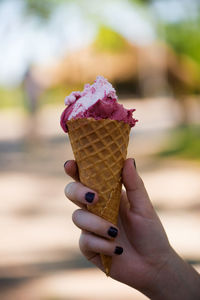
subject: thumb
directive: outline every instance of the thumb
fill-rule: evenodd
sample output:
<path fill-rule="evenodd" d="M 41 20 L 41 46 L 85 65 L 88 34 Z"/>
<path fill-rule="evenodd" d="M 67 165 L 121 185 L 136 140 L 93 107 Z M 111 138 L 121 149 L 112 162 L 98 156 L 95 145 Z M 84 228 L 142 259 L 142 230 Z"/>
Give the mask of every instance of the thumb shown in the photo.
<path fill-rule="evenodd" d="M 155 213 L 147 192 L 145 188 L 144 184 L 137 172 L 134 159 L 129 158 L 125 161 L 122 173 L 122 177 L 123 183 L 126 189 L 127 196 L 130 206 L 130 210 L 135 213 L 139 214 L 145 217 L 152 217 Z"/>

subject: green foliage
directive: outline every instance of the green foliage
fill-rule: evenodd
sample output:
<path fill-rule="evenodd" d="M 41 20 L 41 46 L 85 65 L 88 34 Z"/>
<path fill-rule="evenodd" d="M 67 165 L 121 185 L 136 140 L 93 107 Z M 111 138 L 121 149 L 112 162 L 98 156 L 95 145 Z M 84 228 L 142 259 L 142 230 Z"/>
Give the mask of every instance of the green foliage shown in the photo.
<path fill-rule="evenodd" d="M 129 0 L 130 2 L 143 5 L 147 5 L 153 2 L 152 0 Z"/>
<path fill-rule="evenodd" d="M 20 107 L 26 110 L 26 97 L 25 95 L 22 87 L 18 87 L 16 88 L 10 89 L 0 88 L 0 109 L 4 109 L 11 108 Z M 49 89 L 43 92 L 39 100 L 39 108 L 47 104 L 63 104 L 64 106 L 64 101 L 65 97 L 75 90 L 82 90 L 84 86 L 68 86 L 64 85 L 66 86 L 60 86 Z"/>
<path fill-rule="evenodd" d="M 192 159 L 196 159 L 200 160 L 200 126 L 184 126 L 186 127 L 181 127 L 174 130 L 171 134 L 171 136 L 168 144 L 170 145 L 168 148 L 163 151 L 159 153 L 159 156 L 164 157 L 174 156 L 182 158 Z"/>
<path fill-rule="evenodd" d="M 118 33 L 114 31 L 108 27 L 104 26 L 100 26 L 99 31 L 97 35 L 96 39 L 94 42 L 94 46 L 97 51 L 104 52 L 109 52 L 113 53 L 117 52 L 121 52 L 125 49 L 126 45 L 126 42 L 124 38 Z"/>
<path fill-rule="evenodd" d="M 178 54 L 184 54 L 190 57 L 194 60 L 200 64 L 200 19 L 194 22 L 190 21 L 186 22 L 182 22 L 164 25 L 165 34 L 165 38 L 168 44 L 170 44 Z"/>
<path fill-rule="evenodd" d="M 198 63 L 200 66 L 200 4 L 199 0 L 195 0 L 196 6 L 191 5 L 191 8 L 183 4 L 183 10 L 192 9 L 183 18 L 173 23 L 165 21 L 161 19 L 159 21 L 157 18 L 157 30 L 162 40 L 164 38 L 167 43 L 179 54 L 183 54 L 188 56 Z M 145 5 L 143 6 L 148 6 L 156 0 L 129 0 L 130 2 Z M 169 0 L 163 0 L 163 2 L 167 2 Z M 196 8 L 195 13 L 193 10 Z M 164 31 L 164 37 L 162 36 Z"/>
<path fill-rule="evenodd" d="M 34 14 L 42 18 L 47 19 L 50 15 L 52 11 L 53 7 L 53 2 L 48 0 L 37 1 L 33 0 L 26 0 L 26 12 L 29 14 L 34 15 Z"/>
<path fill-rule="evenodd" d="M 63 104 L 64 106 L 64 101 L 65 97 L 71 93 L 73 91 L 78 90 L 82 90 L 83 88 L 83 86 L 70 86 L 64 85 L 66 86 L 59 86 L 46 90 L 41 96 L 41 97 L 40 101 L 42 106 L 48 104 Z"/>
<path fill-rule="evenodd" d="M 0 109 L 9 108 L 18 107 L 23 105 L 23 94 L 22 89 L 18 87 L 18 88 L 9 89 L 1 88 L 0 86 L 0 100 L 1 98 L 0 105 Z"/>
<path fill-rule="evenodd" d="M 73 0 L 23 0 L 25 4 L 25 10 L 28 15 L 33 15 L 38 17 L 41 19 L 48 19 L 51 15 L 56 6 L 62 3 L 69 2 L 73 2 Z"/>

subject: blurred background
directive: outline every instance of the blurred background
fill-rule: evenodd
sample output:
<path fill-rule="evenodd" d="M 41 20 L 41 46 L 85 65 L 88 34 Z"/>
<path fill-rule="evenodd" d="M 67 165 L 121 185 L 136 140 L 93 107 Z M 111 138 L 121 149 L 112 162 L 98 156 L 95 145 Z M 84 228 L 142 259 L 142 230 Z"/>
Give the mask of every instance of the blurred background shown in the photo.
<path fill-rule="evenodd" d="M 73 90 L 82 90 L 85 83 L 92 83 L 98 74 L 105 76 L 116 88 L 120 101 L 126 108 L 136 108 L 135 116 L 139 121 L 131 133 L 128 156 L 136 159 L 138 169 L 145 183 L 155 207 L 163 223 L 172 245 L 180 255 L 200 271 L 200 95 L 200 0 L 79 0 L 0 0 L 0 194 L 1 198 L 0 211 L 0 300 L 45 300 L 136 299 L 148 299 L 135 290 L 107 278 L 81 256 L 78 246 L 79 232 L 72 223 L 71 216 L 75 206 L 65 199 L 63 189 L 70 180 L 63 172 L 63 162 L 73 157 L 68 138 L 60 128 L 59 121 L 61 113 L 64 108 L 64 98 Z"/>

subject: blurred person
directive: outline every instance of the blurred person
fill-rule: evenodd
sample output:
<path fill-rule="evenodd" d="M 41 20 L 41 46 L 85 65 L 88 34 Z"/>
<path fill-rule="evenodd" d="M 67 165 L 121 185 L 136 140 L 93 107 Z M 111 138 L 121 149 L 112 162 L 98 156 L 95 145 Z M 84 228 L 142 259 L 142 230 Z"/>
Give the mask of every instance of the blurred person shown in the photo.
<path fill-rule="evenodd" d="M 26 71 L 24 76 L 23 83 L 24 95 L 24 99 L 25 103 L 24 103 L 26 110 L 28 113 L 28 118 L 27 131 L 26 133 L 28 141 L 33 141 L 37 139 L 38 138 L 37 127 L 37 115 L 39 107 L 39 101 L 42 90 L 42 87 L 33 71 L 33 67 L 29 66 Z"/>
<path fill-rule="evenodd" d="M 134 159 L 127 159 L 124 164 L 122 175 L 123 183 L 126 190 L 122 192 L 119 216 L 118 227 L 99 217 L 87 211 L 86 206 L 95 204 L 98 200 L 98 194 L 94 191 L 84 186 L 79 182 L 78 169 L 75 161 L 70 160 L 65 163 L 64 167 L 67 174 L 72 177 L 75 181 L 68 184 L 65 189 L 65 195 L 80 208 L 73 213 L 72 217 L 74 224 L 82 230 L 79 242 L 81 252 L 90 261 L 103 271 L 103 267 L 101 261 L 99 253 L 112 256 L 112 264 L 110 275 L 112 278 L 132 287 L 154 300 L 196 300 L 200 299 L 200 275 L 186 262 L 179 256 L 171 246 L 161 222 L 152 205 L 146 190 L 144 184 L 137 171 Z"/>

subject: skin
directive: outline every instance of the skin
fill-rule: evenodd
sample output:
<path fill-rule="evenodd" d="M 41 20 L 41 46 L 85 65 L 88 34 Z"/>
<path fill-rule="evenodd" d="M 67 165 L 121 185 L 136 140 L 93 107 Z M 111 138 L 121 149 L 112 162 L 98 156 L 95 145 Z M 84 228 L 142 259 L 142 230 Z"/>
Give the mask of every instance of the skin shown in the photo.
<path fill-rule="evenodd" d="M 81 229 L 81 233 L 79 243 L 80 249 L 84 256 L 104 272 L 99 253 L 112 256 L 112 265 L 110 275 L 112 278 L 128 285 L 138 290 L 150 298 L 157 300 L 163 300 L 167 299 L 172 300 L 193 300 L 200 299 L 200 276 L 191 266 L 181 259 L 171 246 L 160 220 L 151 203 L 143 182 L 135 168 L 133 159 L 127 159 L 124 164 L 122 175 L 123 182 L 125 189 L 122 193 L 119 215 L 118 230 L 117 238 L 112 238 L 108 235 L 108 231 L 111 226 L 117 228 L 113 224 L 87 211 L 86 205 L 93 205 L 98 201 L 98 196 L 96 192 L 84 186 L 79 182 L 78 169 L 75 161 L 69 160 L 65 165 L 65 172 L 75 180 L 67 185 L 65 189 L 65 193 L 66 197 L 80 207 L 73 213 L 72 218 L 75 225 Z M 85 194 L 92 191 L 95 195 L 93 202 L 90 204 L 85 200 Z M 123 248 L 123 253 L 120 255 L 115 254 L 116 246 Z"/>

